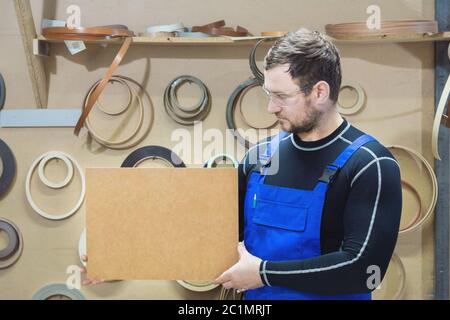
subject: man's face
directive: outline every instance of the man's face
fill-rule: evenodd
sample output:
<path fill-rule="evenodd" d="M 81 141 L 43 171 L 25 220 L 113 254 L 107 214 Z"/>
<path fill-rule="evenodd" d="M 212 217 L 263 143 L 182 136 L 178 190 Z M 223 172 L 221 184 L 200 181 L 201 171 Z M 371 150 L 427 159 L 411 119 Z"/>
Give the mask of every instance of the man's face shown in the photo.
<path fill-rule="evenodd" d="M 290 65 L 281 65 L 264 72 L 265 79 L 264 86 L 265 91 L 270 94 L 268 105 L 268 112 L 274 114 L 279 120 L 282 131 L 294 133 L 294 134 L 312 131 L 317 125 L 324 112 L 318 108 L 315 104 L 311 94 L 308 96 L 301 92 L 298 84 L 293 80 L 288 71 Z"/>

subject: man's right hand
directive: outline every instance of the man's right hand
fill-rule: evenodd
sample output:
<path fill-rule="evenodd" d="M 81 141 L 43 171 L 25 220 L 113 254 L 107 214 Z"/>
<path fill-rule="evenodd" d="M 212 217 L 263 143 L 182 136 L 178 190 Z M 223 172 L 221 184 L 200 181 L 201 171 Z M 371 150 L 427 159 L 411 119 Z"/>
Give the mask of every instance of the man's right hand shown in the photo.
<path fill-rule="evenodd" d="M 84 285 L 96 285 L 101 284 L 105 282 L 104 280 L 94 279 L 89 279 L 87 278 L 82 281 L 83 286 Z M 89 261 L 88 260 L 88 257 L 85 255 L 80 258 L 85 262 Z M 81 268 L 81 273 L 86 274 L 87 272 L 86 268 L 84 267 Z"/>

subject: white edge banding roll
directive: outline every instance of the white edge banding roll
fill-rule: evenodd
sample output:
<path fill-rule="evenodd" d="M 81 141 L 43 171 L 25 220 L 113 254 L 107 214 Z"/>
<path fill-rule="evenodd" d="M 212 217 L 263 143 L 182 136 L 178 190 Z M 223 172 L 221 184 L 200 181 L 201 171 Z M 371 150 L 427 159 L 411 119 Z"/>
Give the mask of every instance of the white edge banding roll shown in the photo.
<path fill-rule="evenodd" d="M 73 215 L 81 206 L 84 200 L 86 191 L 85 177 L 82 169 L 78 163 L 69 155 L 65 153 L 57 151 L 52 151 L 42 155 L 35 160 L 31 166 L 29 170 L 26 178 L 25 187 L 26 197 L 30 205 L 34 211 L 44 218 L 50 220 L 57 221 L 66 219 Z M 58 215 L 51 215 L 45 212 L 40 208 L 37 205 L 34 201 L 31 192 L 31 179 L 34 172 L 36 168 L 43 159 L 54 154 L 58 154 L 63 156 L 69 159 L 76 167 L 80 175 L 81 183 L 81 190 L 80 197 L 77 203 L 71 210 L 64 214 Z"/>
<path fill-rule="evenodd" d="M 233 157 L 227 154 L 219 154 L 209 159 L 207 163 L 207 168 L 214 168 L 217 163 L 218 160 L 228 160 L 232 161 L 234 167 L 237 168 L 238 168 L 239 164 L 239 162 Z"/>
<path fill-rule="evenodd" d="M 43 184 L 50 188 L 55 189 L 61 189 L 69 184 L 73 177 L 73 165 L 71 161 L 64 154 L 60 152 L 50 152 L 44 157 L 39 161 L 38 172 L 39 177 Z M 67 170 L 67 174 L 65 178 L 60 182 L 53 182 L 48 179 L 45 175 L 45 167 L 48 162 L 53 159 L 62 160 L 66 164 Z"/>
<path fill-rule="evenodd" d="M 441 160 L 439 153 L 438 147 L 439 129 L 440 129 L 442 116 L 450 94 L 450 74 L 442 93 L 436 112 L 433 125 L 432 136 L 432 152 L 434 156 L 437 160 Z"/>
<path fill-rule="evenodd" d="M 363 89 L 359 84 L 352 82 L 346 82 L 342 84 L 342 85 L 339 92 L 340 92 L 344 89 L 348 88 L 355 91 L 357 95 L 357 99 L 356 103 L 349 108 L 344 107 L 337 102 L 337 108 L 339 113 L 343 115 L 352 115 L 358 113 L 364 106 L 366 102 L 366 95 Z"/>

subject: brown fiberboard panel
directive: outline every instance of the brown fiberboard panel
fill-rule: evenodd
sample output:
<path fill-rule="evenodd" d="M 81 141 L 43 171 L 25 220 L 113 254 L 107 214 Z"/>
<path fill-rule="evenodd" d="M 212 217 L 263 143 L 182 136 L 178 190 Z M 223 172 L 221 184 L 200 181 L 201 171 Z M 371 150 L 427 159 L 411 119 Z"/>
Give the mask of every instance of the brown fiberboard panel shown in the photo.
<path fill-rule="evenodd" d="M 86 173 L 87 192 L 86 197 L 88 272 L 90 278 L 109 280 L 213 280 L 238 260 L 237 250 L 238 236 L 238 189 L 237 170 L 233 168 L 218 168 L 212 169 L 192 168 L 87 168 Z"/>

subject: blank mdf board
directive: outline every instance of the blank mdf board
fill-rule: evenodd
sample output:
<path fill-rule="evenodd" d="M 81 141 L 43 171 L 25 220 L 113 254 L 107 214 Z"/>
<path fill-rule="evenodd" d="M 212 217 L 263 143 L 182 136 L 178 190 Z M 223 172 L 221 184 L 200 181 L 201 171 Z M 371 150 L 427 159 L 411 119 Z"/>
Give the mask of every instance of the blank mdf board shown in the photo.
<path fill-rule="evenodd" d="M 228 268 L 237 262 L 238 224 L 238 191 L 237 170 L 233 168 L 217 168 L 213 169 L 189 168 L 92 168 L 86 170 L 87 193 L 86 198 L 88 273 L 90 278 L 109 280 L 213 280 Z"/>

